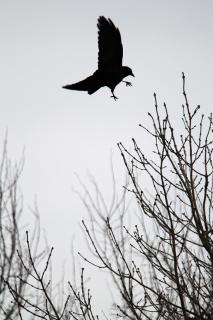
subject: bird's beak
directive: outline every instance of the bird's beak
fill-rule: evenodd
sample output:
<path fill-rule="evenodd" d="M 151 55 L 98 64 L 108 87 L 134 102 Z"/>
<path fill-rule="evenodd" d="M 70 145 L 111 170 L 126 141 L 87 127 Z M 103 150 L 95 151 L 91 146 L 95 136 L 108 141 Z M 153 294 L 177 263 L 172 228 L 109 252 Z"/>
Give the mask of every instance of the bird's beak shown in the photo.
<path fill-rule="evenodd" d="M 132 73 L 131 75 L 134 77 L 136 76 Z"/>

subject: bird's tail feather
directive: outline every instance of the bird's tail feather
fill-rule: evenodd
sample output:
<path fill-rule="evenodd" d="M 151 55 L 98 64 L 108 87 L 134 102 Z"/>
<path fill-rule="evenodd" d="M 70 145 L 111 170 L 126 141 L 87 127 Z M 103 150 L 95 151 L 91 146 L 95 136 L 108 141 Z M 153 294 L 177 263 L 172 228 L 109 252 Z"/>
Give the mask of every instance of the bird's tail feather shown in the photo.
<path fill-rule="evenodd" d="M 92 94 L 97 91 L 100 87 L 95 80 L 93 76 L 91 76 L 79 82 L 72 84 L 70 84 L 63 86 L 63 88 L 71 90 L 86 91 L 88 91 L 89 94 Z"/>

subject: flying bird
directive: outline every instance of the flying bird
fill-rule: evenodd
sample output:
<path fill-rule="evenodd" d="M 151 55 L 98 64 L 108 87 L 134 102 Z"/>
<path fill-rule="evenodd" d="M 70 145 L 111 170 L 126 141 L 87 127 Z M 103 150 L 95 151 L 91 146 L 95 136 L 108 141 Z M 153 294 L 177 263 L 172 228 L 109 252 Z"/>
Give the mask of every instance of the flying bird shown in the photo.
<path fill-rule="evenodd" d="M 111 19 L 107 19 L 103 16 L 99 16 L 97 25 L 98 29 L 98 46 L 99 50 L 98 55 L 98 68 L 92 75 L 81 81 L 76 83 L 63 86 L 63 88 L 71 90 L 87 91 L 91 95 L 102 87 L 106 86 L 110 88 L 112 95 L 111 97 L 115 100 L 119 99 L 114 95 L 115 87 L 126 77 L 130 75 L 134 77 L 132 70 L 127 66 L 122 66 L 123 49 L 120 32 L 118 28 L 114 24 Z M 131 82 L 122 81 L 126 83 L 126 86 L 132 86 Z"/>

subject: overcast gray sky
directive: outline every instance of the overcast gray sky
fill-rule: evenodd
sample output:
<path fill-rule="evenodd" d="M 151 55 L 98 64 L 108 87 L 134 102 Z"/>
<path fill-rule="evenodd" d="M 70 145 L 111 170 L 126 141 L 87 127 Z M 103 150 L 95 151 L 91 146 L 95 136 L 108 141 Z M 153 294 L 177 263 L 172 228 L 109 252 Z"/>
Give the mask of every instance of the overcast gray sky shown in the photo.
<path fill-rule="evenodd" d="M 213 90 L 213 18 L 213 2 L 209 0 L 167 0 L 156 1 L 134 0 L 130 1 L 112 0 L 105 1 L 41 0 L 32 1 L 28 0 L 10 1 L 0 0 L 0 36 L 1 42 L 0 65 L 0 106 L 1 110 L 0 123 L 0 137 L 2 141 L 7 127 L 10 156 L 17 160 L 25 147 L 25 166 L 22 178 L 22 187 L 26 205 L 32 205 L 36 194 L 41 215 L 42 224 L 46 229 L 50 244 L 55 246 L 55 255 L 61 258 L 69 253 L 69 242 L 78 222 L 85 214 L 84 208 L 72 190 L 78 187 L 74 172 L 78 173 L 85 182 L 87 170 L 93 173 L 104 192 L 109 193 L 110 185 L 110 149 L 112 152 L 117 176 L 122 182 L 123 166 L 116 144 L 120 140 L 130 147 L 133 135 L 148 153 L 151 149 L 149 141 L 143 138 L 143 132 L 138 127 L 139 123 L 148 124 L 147 112 L 153 109 L 153 92 L 157 92 L 160 105 L 165 101 L 173 118 L 179 117 L 183 100 L 181 93 L 181 71 L 185 72 L 187 79 L 187 88 L 189 99 L 194 105 L 201 104 L 203 114 L 212 112 Z M 116 103 L 110 97 L 109 88 L 103 88 L 91 96 L 84 92 L 62 90 L 62 85 L 78 81 L 92 74 L 97 67 L 97 19 L 99 15 L 110 17 L 121 32 L 124 50 L 124 65 L 130 66 L 136 76 L 133 80 L 133 87 L 126 87 L 122 83 L 114 90 L 119 99 Z"/>

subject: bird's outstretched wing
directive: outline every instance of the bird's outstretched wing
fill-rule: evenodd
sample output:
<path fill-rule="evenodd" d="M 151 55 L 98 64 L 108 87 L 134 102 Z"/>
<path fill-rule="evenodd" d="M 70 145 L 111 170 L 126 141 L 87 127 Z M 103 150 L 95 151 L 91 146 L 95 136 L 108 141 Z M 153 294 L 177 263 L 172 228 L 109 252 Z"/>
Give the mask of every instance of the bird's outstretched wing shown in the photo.
<path fill-rule="evenodd" d="M 98 45 L 99 49 L 98 60 L 98 69 L 101 70 L 115 70 L 119 68 L 121 68 L 122 65 L 123 49 L 120 32 L 118 28 L 116 28 L 112 21 L 102 16 L 101 15 L 98 19 L 98 25 L 97 23 L 98 31 Z"/>

